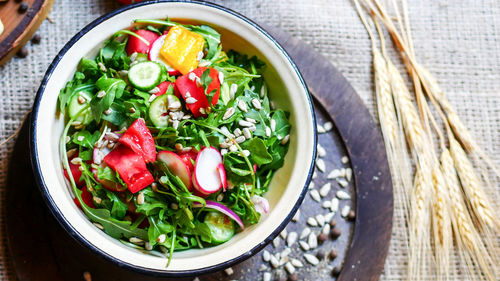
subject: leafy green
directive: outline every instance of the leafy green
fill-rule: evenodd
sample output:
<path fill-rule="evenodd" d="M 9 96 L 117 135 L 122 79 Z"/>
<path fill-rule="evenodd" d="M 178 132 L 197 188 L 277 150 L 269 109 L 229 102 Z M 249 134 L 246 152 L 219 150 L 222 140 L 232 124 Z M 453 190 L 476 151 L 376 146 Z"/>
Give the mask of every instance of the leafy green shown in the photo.
<path fill-rule="evenodd" d="M 250 156 L 253 162 L 259 166 L 272 162 L 273 158 L 269 153 L 265 144 L 263 140 L 259 138 L 256 137 L 244 143 L 246 145 L 242 146 L 250 151 Z"/>

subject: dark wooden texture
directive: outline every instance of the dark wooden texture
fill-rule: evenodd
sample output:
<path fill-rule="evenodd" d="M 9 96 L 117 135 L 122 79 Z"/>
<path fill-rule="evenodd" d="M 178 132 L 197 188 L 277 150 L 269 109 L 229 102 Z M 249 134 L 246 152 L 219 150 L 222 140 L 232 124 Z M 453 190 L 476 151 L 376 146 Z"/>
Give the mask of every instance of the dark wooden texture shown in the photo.
<path fill-rule="evenodd" d="M 352 200 L 342 201 L 341 207 L 347 204 L 356 208 L 357 217 L 354 223 L 340 218 L 340 210 L 334 217 L 343 234 L 337 239 L 328 241 L 310 253 L 316 254 L 318 250 L 328 252 L 334 248 L 340 255 L 333 261 L 323 260 L 317 267 L 307 266 L 296 271 L 300 280 L 331 280 L 330 273 L 333 267 L 344 265 L 339 280 L 377 280 L 382 270 L 389 243 L 392 221 L 392 189 L 381 136 L 365 106 L 344 77 L 324 58 L 308 46 L 276 28 L 265 27 L 283 45 L 294 59 L 316 99 L 315 106 L 319 124 L 332 120 L 336 126 L 333 131 L 319 135 L 319 142 L 327 151 L 326 161 L 327 170 L 325 174 L 319 172 L 314 182 L 317 188 L 327 182 L 326 175 L 331 169 L 351 166 L 354 171 L 355 180 L 344 189 L 351 194 Z M 24 128 L 17 142 L 9 170 L 6 211 L 7 215 L 7 232 L 11 257 L 20 281 L 31 280 L 82 280 L 83 272 L 90 272 L 94 281 L 105 280 L 159 280 L 120 268 L 101 258 L 72 239 L 53 218 L 41 198 L 30 171 L 26 128 Z M 270 271 L 270 265 L 262 261 L 261 254 L 257 255 L 233 267 L 235 273 L 229 277 L 223 272 L 200 276 L 200 280 L 260 280 L 263 271 Z M 329 213 L 307 195 L 301 208 L 301 217 L 299 221 L 290 223 L 286 229 L 300 233 L 305 226 L 308 217 Z M 303 258 L 303 251 L 295 244 L 290 255 L 306 264 Z M 276 254 L 286 248 L 282 239 L 279 246 L 268 245 L 265 249 Z M 273 281 L 286 276 L 284 269 L 273 270 Z M 340 158 L 347 154 L 352 162 L 342 165 Z M 340 187 L 335 183 L 328 197 L 332 198 Z M 312 228 L 318 234 L 320 228 Z M 191 278 L 174 280 L 193 280 Z"/>
<path fill-rule="evenodd" d="M 24 0 L 29 6 L 28 10 L 24 13 L 20 13 L 18 12 L 20 1 L 10 0 L 12 1 L 0 2 L 0 18 L 2 21 L 5 28 L 4 32 L 0 36 L 0 66 L 17 53 L 18 50 L 24 46 L 41 24 L 49 12 L 55 0 Z"/>

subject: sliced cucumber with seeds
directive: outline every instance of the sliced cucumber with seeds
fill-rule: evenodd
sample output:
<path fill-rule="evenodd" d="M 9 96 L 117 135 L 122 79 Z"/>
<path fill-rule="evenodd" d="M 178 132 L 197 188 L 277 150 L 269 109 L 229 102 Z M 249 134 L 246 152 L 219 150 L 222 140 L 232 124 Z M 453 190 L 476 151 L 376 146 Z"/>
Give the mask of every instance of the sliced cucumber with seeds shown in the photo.
<path fill-rule="evenodd" d="M 71 118 L 75 117 L 91 100 L 91 97 L 89 93 L 81 91 L 73 95 L 73 96 L 70 100 L 68 107 L 68 113 Z M 82 125 L 86 125 L 90 123 L 93 119 L 91 112 L 90 107 L 80 114 L 75 120 L 82 123 Z"/>
<path fill-rule="evenodd" d="M 158 128 L 164 128 L 168 127 L 169 114 L 169 104 L 176 103 L 180 103 L 179 99 L 174 95 L 165 94 L 155 98 L 150 105 L 149 110 L 149 115 L 150 119 L 154 125 Z"/>
<path fill-rule="evenodd" d="M 135 87 L 140 90 L 148 91 L 154 88 L 160 83 L 162 75 L 162 70 L 161 66 L 157 63 L 149 61 L 145 61 L 134 64 L 129 70 L 128 76 L 130 83 Z"/>
<path fill-rule="evenodd" d="M 213 211 L 207 214 L 204 221 L 210 230 L 211 234 L 212 241 L 214 244 L 218 244 L 223 243 L 229 240 L 234 236 L 235 230 L 232 219 L 225 215 L 219 212 Z"/>

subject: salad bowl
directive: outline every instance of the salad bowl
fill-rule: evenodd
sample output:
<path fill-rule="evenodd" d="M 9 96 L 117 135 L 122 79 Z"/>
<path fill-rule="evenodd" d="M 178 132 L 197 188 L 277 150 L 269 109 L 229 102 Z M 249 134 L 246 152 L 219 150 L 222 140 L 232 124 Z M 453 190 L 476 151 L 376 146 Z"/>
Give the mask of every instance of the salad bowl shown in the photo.
<path fill-rule="evenodd" d="M 47 70 L 35 99 L 30 130 L 30 145 L 32 165 L 37 183 L 49 208 L 59 222 L 70 235 L 89 249 L 118 265 L 138 272 L 159 276 L 192 276 L 219 270 L 244 260 L 255 254 L 274 238 L 289 222 L 299 207 L 304 197 L 312 175 L 316 150 L 316 133 L 314 112 L 310 95 L 298 69 L 283 48 L 266 32 L 254 22 L 235 12 L 215 4 L 193 1 L 146 1 L 123 7 L 97 19 L 77 33 L 62 49 Z M 72 192 L 65 179 L 61 162 L 60 138 L 64 128 L 64 120 L 57 113 L 57 102 L 59 91 L 74 74 L 81 57 L 94 57 L 101 46 L 116 30 L 129 27 L 134 19 L 143 18 L 161 19 L 166 17 L 182 21 L 206 24 L 220 31 L 224 49 L 232 49 L 250 56 L 254 55 L 265 62 L 267 67 L 263 74 L 268 86 L 271 99 L 275 102 L 276 106 L 289 112 L 291 126 L 289 150 L 284 160 L 284 165 L 275 175 L 265 196 L 270 205 L 270 212 L 262 216 L 257 224 L 247 227 L 226 243 L 213 247 L 201 249 L 192 249 L 174 253 L 171 263 L 167 267 L 165 258 L 153 255 L 128 247 L 96 228 L 74 204 Z"/>

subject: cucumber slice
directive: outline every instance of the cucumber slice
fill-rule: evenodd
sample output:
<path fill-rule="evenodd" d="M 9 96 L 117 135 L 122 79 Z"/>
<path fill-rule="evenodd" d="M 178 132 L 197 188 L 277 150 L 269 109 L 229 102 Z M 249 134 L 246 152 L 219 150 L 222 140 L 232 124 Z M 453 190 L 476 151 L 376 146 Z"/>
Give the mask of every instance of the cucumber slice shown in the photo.
<path fill-rule="evenodd" d="M 213 211 L 207 214 L 204 221 L 210 230 L 211 234 L 212 241 L 214 244 L 218 244 L 223 243 L 229 240 L 234 236 L 235 230 L 232 219 L 225 215 L 219 212 Z"/>
<path fill-rule="evenodd" d="M 139 90 L 148 91 L 152 89 L 160 83 L 162 75 L 162 69 L 160 65 L 154 62 L 148 61 L 144 61 L 135 64 L 129 69 L 128 76 L 130 83 Z"/>
<path fill-rule="evenodd" d="M 134 60 L 138 62 L 149 61 L 148 56 L 147 54 L 142 53 L 138 53 L 136 59 Z"/>
<path fill-rule="evenodd" d="M 154 125 L 158 128 L 164 128 L 168 127 L 169 114 L 169 104 L 176 103 L 180 104 L 179 99 L 174 95 L 165 94 L 155 98 L 150 105 L 149 110 L 149 115 L 150 119 Z"/>
<path fill-rule="evenodd" d="M 73 95 L 73 96 L 70 100 L 68 107 L 68 113 L 70 117 L 71 118 L 75 117 L 91 100 L 91 96 L 87 92 L 81 91 L 77 93 Z M 90 107 L 89 107 L 76 118 L 75 121 L 78 121 L 82 123 L 82 125 L 86 125 L 90 123 L 93 119 L 93 117 L 90 111 Z M 82 104 L 81 101 L 85 101 Z"/>

